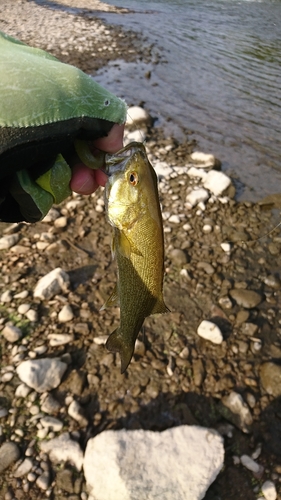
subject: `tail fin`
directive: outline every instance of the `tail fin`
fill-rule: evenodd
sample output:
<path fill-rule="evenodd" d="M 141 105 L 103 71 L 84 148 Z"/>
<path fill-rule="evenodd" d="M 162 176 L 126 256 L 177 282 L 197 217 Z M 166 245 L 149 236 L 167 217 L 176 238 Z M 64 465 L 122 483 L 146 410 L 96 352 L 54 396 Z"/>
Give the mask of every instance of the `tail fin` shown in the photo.
<path fill-rule="evenodd" d="M 113 352 L 117 352 L 120 354 L 121 362 L 121 373 L 124 373 L 128 366 L 130 362 L 134 352 L 134 342 L 130 343 L 126 342 L 122 337 L 118 327 L 108 338 L 106 343 L 106 347 L 109 351 Z"/>

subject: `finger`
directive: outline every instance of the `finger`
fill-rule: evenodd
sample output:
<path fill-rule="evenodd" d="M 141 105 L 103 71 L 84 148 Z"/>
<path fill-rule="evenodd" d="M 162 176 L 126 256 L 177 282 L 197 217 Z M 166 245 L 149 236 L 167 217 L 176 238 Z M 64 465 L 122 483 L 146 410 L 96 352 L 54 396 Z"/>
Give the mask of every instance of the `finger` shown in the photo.
<path fill-rule="evenodd" d="M 105 152 L 110 153 L 114 153 L 120 150 L 123 146 L 123 141 L 124 129 L 125 125 L 123 123 L 122 125 L 114 124 L 107 137 L 105 137 L 95 140 L 93 144 L 97 148 Z"/>
<path fill-rule="evenodd" d="M 80 194 L 87 195 L 93 193 L 99 186 L 96 176 L 96 171 L 90 169 L 83 164 L 75 164 L 72 170 L 72 178 L 70 182 L 70 186 L 71 190 Z M 105 178 L 107 176 L 104 174 Z M 103 182 L 103 179 L 100 181 Z M 99 174 L 98 177 L 99 179 Z"/>

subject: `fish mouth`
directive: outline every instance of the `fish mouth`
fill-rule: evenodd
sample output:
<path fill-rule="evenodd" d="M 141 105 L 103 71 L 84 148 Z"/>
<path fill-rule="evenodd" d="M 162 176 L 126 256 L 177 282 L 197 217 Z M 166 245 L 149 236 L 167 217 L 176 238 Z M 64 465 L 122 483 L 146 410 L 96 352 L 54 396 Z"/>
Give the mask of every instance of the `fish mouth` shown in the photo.
<path fill-rule="evenodd" d="M 128 161 L 134 154 L 134 153 L 142 151 L 145 155 L 145 147 L 143 143 L 137 142 L 132 142 L 127 145 L 114 154 L 105 154 L 105 172 L 109 177 L 122 170 L 126 165 Z"/>

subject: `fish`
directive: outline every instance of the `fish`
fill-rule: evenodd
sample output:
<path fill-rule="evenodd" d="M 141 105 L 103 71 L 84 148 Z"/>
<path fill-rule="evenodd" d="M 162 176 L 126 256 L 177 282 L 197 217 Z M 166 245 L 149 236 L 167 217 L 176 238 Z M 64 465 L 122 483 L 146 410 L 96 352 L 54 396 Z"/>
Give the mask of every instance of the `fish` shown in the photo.
<path fill-rule="evenodd" d="M 148 159 L 144 144 L 137 142 L 132 142 L 113 155 L 106 154 L 106 171 L 108 178 L 105 188 L 105 205 L 107 218 L 113 229 L 112 254 L 117 262 L 117 285 L 103 307 L 114 305 L 120 307 L 120 326 L 107 338 L 106 347 L 109 351 L 119 353 L 121 360 L 121 373 L 125 372 L 133 356 L 136 339 L 146 317 L 155 314 L 165 313 L 169 311 L 164 301 L 163 294 L 164 264 L 164 248 L 163 225 L 159 199 L 157 176 L 154 169 Z"/>

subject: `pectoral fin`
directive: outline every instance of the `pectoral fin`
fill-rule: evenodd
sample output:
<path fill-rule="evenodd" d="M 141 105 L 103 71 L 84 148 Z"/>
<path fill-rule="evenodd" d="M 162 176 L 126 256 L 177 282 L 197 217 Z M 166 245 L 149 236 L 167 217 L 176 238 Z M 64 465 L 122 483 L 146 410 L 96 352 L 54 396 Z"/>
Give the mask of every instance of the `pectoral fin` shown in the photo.
<path fill-rule="evenodd" d="M 100 309 L 100 312 L 108 307 L 115 306 L 119 306 L 119 301 L 118 290 L 117 285 L 116 285 L 113 291 L 104 304 Z"/>
<path fill-rule="evenodd" d="M 115 247 L 118 246 L 118 249 L 123 256 L 130 259 L 131 253 L 142 256 L 142 254 L 138 249 L 133 243 L 133 242 L 129 240 L 125 233 L 123 231 L 119 231 L 115 241 Z"/>

